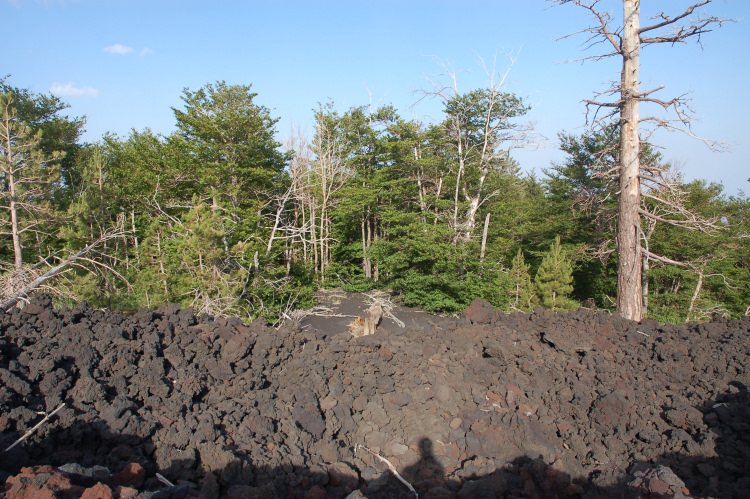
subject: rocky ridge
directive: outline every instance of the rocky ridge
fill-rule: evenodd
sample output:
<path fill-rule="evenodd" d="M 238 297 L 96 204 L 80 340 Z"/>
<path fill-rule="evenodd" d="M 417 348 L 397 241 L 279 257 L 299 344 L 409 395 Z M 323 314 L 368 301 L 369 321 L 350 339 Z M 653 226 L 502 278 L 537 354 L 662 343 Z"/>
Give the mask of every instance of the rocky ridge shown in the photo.
<path fill-rule="evenodd" d="M 95 487 L 109 490 L 113 497 L 264 497 L 314 498 L 335 497 L 415 497 L 384 461 L 423 498 L 460 497 L 750 497 L 750 414 L 748 356 L 750 352 L 750 318 L 677 326 L 630 322 L 601 311 L 504 313 L 477 299 L 460 318 L 437 317 L 400 308 L 394 311 L 406 324 L 402 329 L 386 319 L 375 335 L 352 339 L 342 319 L 310 318 L 275 329 L 258 320 L 247 326 L 237 319 L 196 318 L 191 310 L 169 305 L 128 315 L 94 310 L 82 303 L 78 308 L 54 310 L 48 297 L 39 297 L 24 308 L 0 316 L 0 449 L 5 449 L 63 402 L 67 405 L 23 443 L 0 455 L 0 484 L 5 481 L 6 497 L 26 497 L 30 484 L 57 497 L 80 496 Z M 368 306 L 359 296 L 347 297 L 341 306 L 363 311 Z M 143 481 L 125 485 L 117 478 L 137 469 Z M 159 472 L 173 487 L 155 477 Z"/>

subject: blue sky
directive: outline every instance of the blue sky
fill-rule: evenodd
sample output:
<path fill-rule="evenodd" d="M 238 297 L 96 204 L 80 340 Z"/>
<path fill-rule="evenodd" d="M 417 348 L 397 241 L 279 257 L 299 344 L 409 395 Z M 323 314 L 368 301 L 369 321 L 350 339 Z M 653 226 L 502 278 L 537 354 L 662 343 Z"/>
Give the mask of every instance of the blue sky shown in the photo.
<path fill-rule="evenodd" d="M 542 150 L 517 152 L 514 156 L 525 170 L 538 172 L 565 157 L 555 148 L 558 131 L 584 132 L 584 107 L 581 102 L 619 77 L 618 61 L 564 63 L 596 52 L 582 50 L 583 38 L 557 39 L 591 24 L 584 11 L 573 6 L 552 7 L 542 0 L 417 0 L 339 1 L 49 0 L 0 0 L 0 17 L 3 21 L 0 75 L 11 74 L 10 84 L 40 92 L 51 91 L 70 104 L 69 114 L 88 118 L 84 140 L 95 143 L 107 131 L 126 137 L 131 129 L 170 133 L 175 129 L 171 107 L 181 108 L 182 88 L 196 89 L 221 79 L 230 84 L 252 84 L 258 103 L 271 109 L 282 139 L 293 124 L 311 132 L 313 109 L 330 98 L 341 111 L 356 105 L 393 104 L 403 116 L 429 121 L 440 116 L 440 105 L 434 101 L 419 102 L 415 91 L 429 88 L 427 77 L 435 78 L 442 70 L 430 56 L 437 56 L 459 70 L 459 90 L 466 91 L 488 84 L 478 58 L 490 65 L 497 54 L 497 70 L 504 73 L 511 61 L 504 53 L 515 56 L 506 89 L 525 97 L 532 108 L 528 117 L 548 140 Z M 690 91 L 697 121 L 692 128 L 695 134 L 728 143 L 731 152 L 712 153 L 706 146 L 679 133 L 658 133 L 654 138 L 666 160 L 679 165 L 686 178 L 723 182 L 727 193 L 750 192 L 750 144 L 748 140 L 750 56 L 750 0 L 717 0 L 702 11 L 740 21 L 703 36 L 703 49 L 695 44 L 649 47 L 642 53 L 642 89 L 666 85 L 658 95 L 664 100 Z M 644 0 L 644 25 L 652 3 L 671 15 L 683 11 L 689 0 Z M 603 0 L 601 5 L 619 13 L 618 0 Z"/>

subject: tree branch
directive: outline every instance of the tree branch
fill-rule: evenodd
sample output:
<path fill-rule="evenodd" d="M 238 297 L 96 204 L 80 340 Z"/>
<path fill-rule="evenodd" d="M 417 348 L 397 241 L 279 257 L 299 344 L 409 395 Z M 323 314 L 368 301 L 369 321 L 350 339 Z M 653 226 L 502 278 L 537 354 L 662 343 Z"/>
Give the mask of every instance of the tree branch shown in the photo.
<path fill-rule="evenodd" d="M 651 260 L 666 264 L 678 266 L 684 268 L 693 268 L 690 264 L 685 263 L 674 260 L 655 254 L 644 248 L 640 248 L 648 257 Z"/>
<path fill-rule="evenodd" d="M 695 9 L 699 7 L 703 6 L 711 2 L 713 0 L 704 0 L 700 2 L 692 5 L 685 11 L 681 14 L 673 18 L 666 16 L 663 12 L 655 17 L 664 19 L 664 21 L 650 26 L 646 26 L 639 29 L 638 32 L 639 36 L 642 33 L 670 25 L 692 14 Z"/>
<path fill-rule="evenodd" d="M 74 263 L 99 245 L 109 240 L 124 236 L 124 232 L 117 231 L 103 235 L 99 238 L 45 273 L 3 299 L 0 303 L 0 311 L 6 311 L 15 305 L 20 301 L 24 300 L 27 296 L 46 282 L 61 273 L 69 266 Z M 13 279 L 17 276 L 9 276 Z"/>

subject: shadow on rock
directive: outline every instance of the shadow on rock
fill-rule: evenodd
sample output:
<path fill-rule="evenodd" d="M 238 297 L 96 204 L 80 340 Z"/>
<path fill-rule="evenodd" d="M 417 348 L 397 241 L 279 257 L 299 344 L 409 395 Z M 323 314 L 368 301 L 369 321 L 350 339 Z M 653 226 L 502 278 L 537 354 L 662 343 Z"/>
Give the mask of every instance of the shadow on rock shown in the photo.
<path fill-rule="evenodd" d="M 738 381 L 730 381 L 728 390 L 700 407 L 692 408 L 679 407 L 666 409 L 662 416 L 674 428 L 667 433 L 665 445 L 676 450 L 659 456 L 648 463 L 641 462 L 634 465 L 631 473 L 637 475 L 649 466 L 661 466 L 668 467 L 684 480 L 686 488 L 697 497 L 740 498 L 750 497 L 750 394 L 746 385 Z M 665 488 L 663 484 L 657 482 L 651 485 L 658 490 Z"/>
<path fill-rule="evenodd" d="M 247 325 L 237 319 L 196 317 L 191 310 L 169 305 L 128 315 L 92 309 L 86 305 L 56 311 L 43 296 L 24 309 L 0 315 L 0 449 L 6 448 L 64 400 L 69 405 L 10 453 L 0 452 L 0 479 L 16 474 L 15 486 L 64 483 L 51 469 L 18 471 L 23 465 L 65 465 L 65 473 L 88 478 L 71 480 L 76 487 L 88 487 L 94 478 L 111 489 L 127 476 L 144 474 L 137 490 L 146 497 L 197 497 L 370 498 L 406 498 L 415 496 L 377 456 L 356 451 L 361 443 L 389 461 L 422 498 L 525 497 L 529 498 L 610 497 L 748 496 L 748 365 L 746 341 L 750 319 L 681 326 L 633 323 L 595 312 L 505 314 L 479 301 L 460 319 L 413 314 L 404 327 L 353 340 L 344 326 L 320 321 L 315 328 L 289 323 L 275 330 L 260 320 Z M 176 486 L 167 488 L 156 476 L 157 471 Z"/>

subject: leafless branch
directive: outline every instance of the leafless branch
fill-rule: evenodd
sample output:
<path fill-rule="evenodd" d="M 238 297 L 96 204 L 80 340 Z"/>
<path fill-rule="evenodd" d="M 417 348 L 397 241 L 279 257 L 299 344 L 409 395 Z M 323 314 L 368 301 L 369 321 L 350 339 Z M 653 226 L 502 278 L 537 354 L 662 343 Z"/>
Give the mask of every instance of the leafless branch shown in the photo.
<path fill-rule="evenodd" d="M 716 24 L 719 28 L 724 23 L 733 21 L 715 17 L 711 17 L 698 20 L 691 25 L 678 27 L 670 33 L 661 36 L 649 37 L 640 36 L 642 45 L 647 45 L 659 43 L 687 43 L 687 39 L 694 37 L 698 37 L 698 42 L 700 45 L 700 35 L 714 31 L 708 28 Z"/>
<path fill-rule="evenodd" d="M 678 266 L 684 268 L 692 268 L 690 264 L 683 262 L 678 261 L 664 257 L 649 251 L 642 247 L 641 251 L 645 252 L 650 260 L 653 260 L 665 264 Z"/>
<path fill-rule="evenodd" d="M 6 311 L 20 302 L 25 300 L 29 295 L 43 284 L 56 276 L 78 261 L 82 259 L 90 252 L 107 241 L 118 238 L 124 237 L 125 233 L 119 227 L 109 232 L 104 234 L 94 241 L 43 274 L 39 276 L 19 287 L 15 284 L 20 280 L 23 281 L 23 276 L 17 275 L 16 273 L 8 275 L 4 287 L 0 304 L 0 310 Z M 22 273 L 28 275 L 27 267 Z"/>
<path fill-rule="evenodd" d="M 588 11 L 590 16 L 594 18 L 597 24 L 593 26 L 577 32 L 571 35 L 560 37 L 563 39 L 577 34 L 586 33 L 591 35 L 585 42 L 587 49 L 601 41 L 597 40 L 601 37 L 611 44 L 613 51 L 605 55 L 593 56 L 592 59 L 600 59 L 620 54 L 622 49 L 622 38 L 619 30 L 611 30 L 612 17 L 610 13 L 598 10 L 596 7 L 600 0 L 547 0 L 559 5 L 572 4 L 580 7 Z"/>
<path fill-rule="evenodd" d="M 361 444 L 357 444 L 355 451 L 360 448 L 363 449 L 387 465 L 390 470 L 399 481 L 403 484 L 418 498 L 418 494 L 412 485 L 405 480 L 398 472 L 394 465 L 387 459 L 381 456 L 377 453 L 373 451 Z"/>
<path fill-rule="evenodd" d="M 5 452 L 8 452 L 31 435 L 47 421 L 58 412 L 66 406 L 66 404 L 62 402 L 55 410 L 50 413 L 45 415 L 44 419 L 43 419 L 28 431 L 11 445 L 5 449 Z"/>

